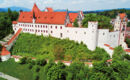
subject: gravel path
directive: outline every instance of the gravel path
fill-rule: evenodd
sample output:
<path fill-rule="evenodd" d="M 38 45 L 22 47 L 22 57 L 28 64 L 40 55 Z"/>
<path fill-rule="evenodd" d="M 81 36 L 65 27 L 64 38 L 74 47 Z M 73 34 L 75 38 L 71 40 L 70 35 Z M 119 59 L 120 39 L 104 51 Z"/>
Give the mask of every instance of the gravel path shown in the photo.
<path fill-rule="evenodd" d="M 8 80 L 20 80 L 16 78 L 9 75 L 5 74 L 1 72 L 0 73 L 0 77 L 1 77 Z"/>

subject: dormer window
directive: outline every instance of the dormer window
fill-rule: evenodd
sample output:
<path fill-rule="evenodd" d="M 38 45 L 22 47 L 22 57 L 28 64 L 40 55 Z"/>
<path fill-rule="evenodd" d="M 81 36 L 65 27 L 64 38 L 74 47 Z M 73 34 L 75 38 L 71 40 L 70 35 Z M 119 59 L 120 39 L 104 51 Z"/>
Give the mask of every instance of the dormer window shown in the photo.
<path fill-rule="evenodd" d="M 43 17 L 46 19 L 48 17 Z"/>
<path fill-rule="evenodd" d="M 53 19 L 53 17 L 50 18 Z"/>

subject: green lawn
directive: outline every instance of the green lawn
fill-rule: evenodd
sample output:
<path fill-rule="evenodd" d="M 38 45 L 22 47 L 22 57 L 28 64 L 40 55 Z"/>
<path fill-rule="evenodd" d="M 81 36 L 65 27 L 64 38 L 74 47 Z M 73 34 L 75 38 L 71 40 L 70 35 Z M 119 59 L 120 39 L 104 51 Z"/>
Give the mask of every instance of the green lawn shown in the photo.
<path fill-rule="evenodd" d="M 21 80 L 34 80 L 34 75 L 38 74 L 40 78 L 39 80 L 46 80 L 43 71 L 44 73 L 44 67 L 40 67 L 40 72 L 37 72 L 36 74 L 35 70 L 35 66 L 34 68 L 35 64 L 32 69 L 28 69 L 28 64 L 21 65 L 21 64 L 14 62 L 14 59 L 11 59 L 5 62 L 0 62 L 0 72 L 2 72 L 9 75 L 17 78 Z M 0 77 L 0 80 L 4 80 L 5 79 L 1 79 Z"/>
<path fill-rule="evenodd" d="M 6 80 L 8 79 L 1 78 L 0 76 L 0 80 Z"/>
<path fill-rule="evenodd" d="M 15 63 L 13 59 L 11 59 L 6 62 L 0 62 L 0 72 L 2 72 L 17 78 L 24 80 L 32 80 L 33 78 L 32 79 L 33 72 L 27 68 L 27 65 L 21 65 L 17 63 Z"/>

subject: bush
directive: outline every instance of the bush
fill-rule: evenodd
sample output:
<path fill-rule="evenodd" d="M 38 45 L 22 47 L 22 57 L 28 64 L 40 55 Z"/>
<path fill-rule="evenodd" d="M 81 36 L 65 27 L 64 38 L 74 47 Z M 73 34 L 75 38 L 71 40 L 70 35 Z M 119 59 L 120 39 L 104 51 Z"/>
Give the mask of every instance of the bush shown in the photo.
<path fill-rule="evenodd" d="M 128 60 L 130 60 L 130 55 L 126 54 L 123 56 Z"/>
<path fill-rule="evenodd" d="M 38 66 L 35 67 L 35 72 L 39 72 L 40 71 L 40 67 Z"/>
<path fill-rule="evenodd" d="M 30 63 L 28 66 L 29 69 L 32 69 L 33 67 L 32 63 L 31 65 Z"/>
<path fill-rule="evenodd" d="M 0 52 L 2 49 L 2 45 L 0 43 Z"/>
<path fill-rule="evenodd" d="M 47 64 L 47 63 L 45 59 L 37 59 L 36 63 L 38 64 L 36 65 L 43 66 Z"/>
<path fill-rule="evenodd" d="M 34 80 L 39 80 L 39 75 L 38 74 L 34 74 Z"/>
<path fill-rule="evenodd" d="M 22 57 L 24 58 L 21 58 L 19 63 L 22 64 L 26 64 L 27 57 L 26 59 L 26 57 Z"/>

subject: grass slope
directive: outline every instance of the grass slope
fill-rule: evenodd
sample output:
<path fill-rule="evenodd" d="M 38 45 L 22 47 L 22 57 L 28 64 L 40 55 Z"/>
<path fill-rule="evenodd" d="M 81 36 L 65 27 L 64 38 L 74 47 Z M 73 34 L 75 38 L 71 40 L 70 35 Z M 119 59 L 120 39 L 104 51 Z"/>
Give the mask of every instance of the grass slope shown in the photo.
<path fill-rule="evenodd" d="M 22 80 L 32 80 L 33 78 L 32 79 L 33 72 L 27 68 L 27 65 L 21 65 L 17 63 L 15 63 L 13 59 L 11 59 L 6 62 L 0 62 L 0 72 L 2 72 L 11 76 L 18 78 Z"/>
<path fill-rule="evenodd" d="M 30 56 L 38 58 L 43 58 L 52 59 L 56 59 L 55 54 L 55 53 L 59 53 L 59 55 L 58 56 L 62 54 L 64 54 L 63 58 L 61 59 L 66 60 L 85 60 L 85 61 L 89 59 L 95 60 L 97 61 L 101 60 L 105 58 L 109 58 L 109 56 L 105 50 L 100 48 L 98 48 L 94 51 L 90 51 L 87 47 L 87 46 L 82 43 L 80 44 L 76 42 L 72 41 L 71 41 L 68 39 L 63 39 L 63 40 L 51 37 L 48 37 L 38 36 L 26 33 L 21 33 L 18 39 L 19 40 L 17 40 L 15 45 L 14 45 L 12 50 L 12 54 L 17 55 L 15 54 L 19 55 Z"/>

